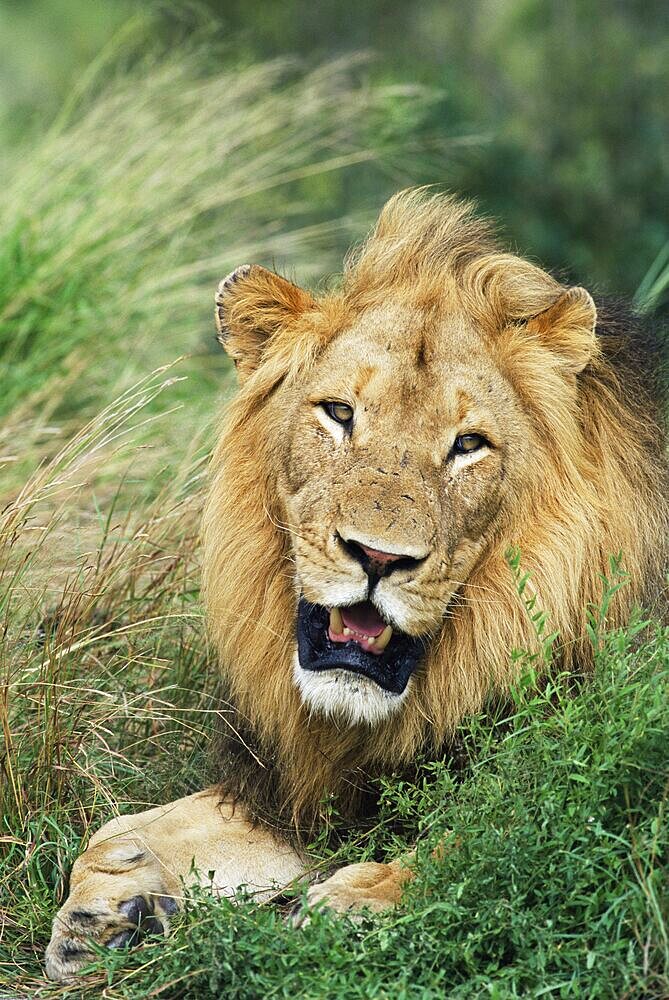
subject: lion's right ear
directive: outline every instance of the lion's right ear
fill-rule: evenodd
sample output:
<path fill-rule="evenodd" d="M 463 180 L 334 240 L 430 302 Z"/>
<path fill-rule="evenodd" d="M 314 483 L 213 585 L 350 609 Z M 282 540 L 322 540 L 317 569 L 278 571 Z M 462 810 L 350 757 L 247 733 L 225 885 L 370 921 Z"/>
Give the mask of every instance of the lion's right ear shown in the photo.
<path fill-rule="evenodd" d="M 565 369 L 574 374 L 581 372 L 596 353 L 598 348 L 596 332 L 597 310 L 591 295 L 582 287 L 572 287 L 563 292 L 551 306 L 533 317 L 527 323 L 527 330 L 536 336 L 556 355 L 560 358 Z"/>
<path fill-rule="evenodd" d="M 216 295 L 215 317 L 218 340 L 235 363 L 239 376 L 242 381 L 254 372 L 261 362 L 264 350 L 271 338 L 303 312 L 316 304 L 310 295 L 286 279 L 258 265 L 242 265 L 229 274 L 219 285 Z"/>

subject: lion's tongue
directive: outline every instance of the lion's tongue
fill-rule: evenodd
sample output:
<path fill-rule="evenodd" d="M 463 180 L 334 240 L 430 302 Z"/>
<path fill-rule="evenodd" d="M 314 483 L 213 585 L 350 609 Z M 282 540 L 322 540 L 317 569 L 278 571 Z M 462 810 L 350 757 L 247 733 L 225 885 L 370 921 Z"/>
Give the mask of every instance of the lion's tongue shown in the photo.
<path fill-rule="evenodd" d="M 349 607 L 341 608 L 341 614 L 344 626 L 361 635 L 377 637 L 383 632 L 386 625 L 374 606 L 371 602 L 364 602 Z"/>

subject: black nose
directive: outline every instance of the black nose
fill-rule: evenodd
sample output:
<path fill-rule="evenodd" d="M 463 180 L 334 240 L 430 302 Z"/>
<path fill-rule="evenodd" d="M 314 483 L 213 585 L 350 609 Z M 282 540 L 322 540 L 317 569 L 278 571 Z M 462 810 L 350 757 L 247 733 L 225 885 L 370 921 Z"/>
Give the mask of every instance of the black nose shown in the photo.
<path fill-rule="evenodd" d="M 339 536 L 340 542 L 349 555 L 359 563 L 373 582 L 398 570 L 409 570 L 417 568 L 427 557 L 418 558 L 405 554 L 390 553 L 370 547 L 352 538 L 346 539 Z"/>

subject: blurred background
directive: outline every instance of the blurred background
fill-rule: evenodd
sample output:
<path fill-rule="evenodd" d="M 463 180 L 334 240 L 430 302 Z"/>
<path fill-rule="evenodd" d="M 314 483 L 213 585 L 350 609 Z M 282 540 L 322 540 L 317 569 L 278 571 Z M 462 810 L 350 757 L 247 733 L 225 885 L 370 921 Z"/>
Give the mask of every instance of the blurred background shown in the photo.
<path fill-rule="evenodd" d="M 434 183 L 478 200 L 482 211 L 497 218 L 505 241 L 561 275 L 601 292 L 631 297 L 640 311 L 665 313 L 669 280 L 669 7 L 664 0 L 379 0 L 273 0 L 146 3 L 141 0 L 0 0 L 0 375 L 4 389 L 0 412 L 46 395 L 59 416 L 87 411 L 152 368 L 185 354 L 205 359 L 188 367 L 190 413 L 201 421 L 194 397 L 209 413 L 212 395 L 229 369 L 211 345 L 211 290 L 222 273 L 249 257 L 312 284 L 341 265 L 341 254 L 362 235 L 391 191 L 413 183 Z M 83 345 L 96 351 L 84 385 L 76 374 Z M 133 327 L 132 351 L 120 353 Z"/>
<path fill-rule="evenodd" d="M 581 281 L 632 296 L 669 237 L 668 184 L 669 6 L 662 0 L 481 0 L 465 4 L 449 0 L 270 0 L 213 0 L 200 7 L 177 1 L 153 8 L 149 36 L 177 49 L 211 17 L 208 34 L 223 43 L 215 58 L 225 64 L 247 65 L 278 56 L 299 55 L 310 67 L 335 56 L 363 50 L 375 54 L 365 73 L 369 81 L 390 85 L 421 84 L 433 89 L 432 100 L 404 123 L 411 148 L 406 180 L 439 183 L 479 199 L 483 210 L 499 217 L 511 241 L 556 269 L 576 273 Z M 90 63 L 138 16 L 147 18 L 147 4 L 139 0 L 4 0 L 0 5 L 0 136 L 5 153 L 46 128 L 90 70 Z M 362 208 L 374 212 L 394 185 L 394 177 L 363 185 L 332 174 L 320 184 L 315 207 L 334 217 Z M 378 121 L 379 129 L 397 128 L 402 108 L 388 109 L 390 122 Z"/>
<path fill-rule="evenodd" d="M 507 243 L 590 289 L 633 298 L 639 310 L 665 312 L 669 274 L 669 121 L 669 8 L 663 0 L 407 0 L 255 0 L 216 0 L 148 5 L 140 0 L 1 0 L 0 5 L 0 210 L 2 216 L 0 344 L 5 409 L 73 368 L 73 350 L 85 342 L 101 350 L 87 384 L 64 394 L 58 409 L 80 409 L 115 387 L 182 353 L 212 352 L 209 317 L 213 282 L 247 256 L 312 283 L 339 265 L 346 246 L 361 236 L 390 192 L 412 183 L 434 183 L 478 200 L 482 211 L 496 217 Z M 226 373 L 223 357 L 190 370 L 202 386 Z M 118 351 L 131 325 L 137 326 L 132 355 L 119 372 Z"/>
<path fill-rule="evenodd" d="M 235 67 L 285 55 L 299 55 L 310 67 L 338 55 L 365 50 L 375 55 L 364 75 L 374 83 L 431 87 L 432 101 L 405 124 L 412 149 L 408 173 L 415 182 L 437 182 L 478 199 L 484 211 L 498 215 L 512 241 L 556 269 L 574 272 L 587 282 L 632 296 L 669 237 L 668 206 L 667 96 L 669 89 L 669 6 L 662 0 L 480 0 L 465 4 L 447 0 L 281 0 L 258 0 L 253 5 L 236 0 L 214 0 L 199 6 L 176 2 L 150 9 L 143 0 L 4 0 L 0 5 L 0 136 L 5 152 L 45 129 L 89 72 L 91 63 L 137 17 L 152 21 L 145 45 L 155 44 L 157 34 L 176 51 L 212 17 L 208 34 L 223 44 L 216 58 Z M 313 209 L 334 217 L 362 207 L 373 212 L 393 185 L 392 179 L 362 186 L 332 174 L 320 185 Z M 415 155 L 422 139 L 424 156 Z M 378 122 L 380 129 L 398 124 Z"/>

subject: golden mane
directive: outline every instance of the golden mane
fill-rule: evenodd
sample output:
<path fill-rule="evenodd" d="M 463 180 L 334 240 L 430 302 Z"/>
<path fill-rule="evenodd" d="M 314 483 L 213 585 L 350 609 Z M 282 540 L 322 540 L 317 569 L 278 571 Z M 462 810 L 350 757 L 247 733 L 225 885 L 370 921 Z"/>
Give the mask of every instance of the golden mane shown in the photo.
<path fill-rule="evenodd" d="M 261 366 L 247 379 L 227 409 L 212 463 L 210 493 L 204 516 L 204 585 L 211 633 L 236 711 L 229 725 L 241 733 L 234 765 L 222 776 L 226 791 L 236 793 L 259 815 L 270 800 L 286 821 L 308 826 L 315 821 L 326 790 L 354 812 L 366 778 L 404 766 L 424 748 L 444 746 L 465 714 L 479 711 L 489 697 L 505 696 L 514 678 L 513 649 L 536 650 L 535 630 L 518 594 L 505 554 L 517 546 L 542 608 L 560 637 L 555 651 L 563 669 L 589 669 L 593 653 L 585 635 L 587 608 L 598 604 L 610 556 L 621 551 L 630 580 L 613 601 L 607 624 L 623 625 L 634 605 L 657 598 L 663 585 L 667 538 L 666 469 L 660 408 L 633 365 L 634 324 L 611 322 L 600 308 L 597 351 L 578 374 L 569 367 L 583 335 L 576 318 L 561 355 L 560 343 L 550 356 L 542 344 L 542 324 L 530 320 L 549 308 L 565 288 L 534 264 L 497 249 L 489 224 L 476 218 L 470 204 L 411 190 L 391 198 L 366 243 L 348 259 L 341 287 L 323 296 L 268 343 Z M 350 318 L 390 296 L 436 313 L 457 304 L 481 331 L 493 360 L 513 385 L 538 440 L 536 485 L 508 514 L 504 535 L 493 543 L 447 614 L 444 631 L 428 651 L 423 683 L 411 693 L 402 712 L 375 727 L 339 728 L 335 722 L 309 715 L 292 680 L 295 604 L 290 537 L 275 489 L 282 455 L 265 417 L 275 387 L 308 378 L 311 360 Z"/>

